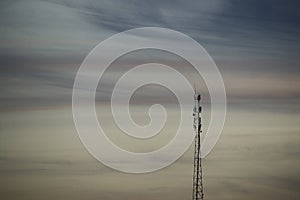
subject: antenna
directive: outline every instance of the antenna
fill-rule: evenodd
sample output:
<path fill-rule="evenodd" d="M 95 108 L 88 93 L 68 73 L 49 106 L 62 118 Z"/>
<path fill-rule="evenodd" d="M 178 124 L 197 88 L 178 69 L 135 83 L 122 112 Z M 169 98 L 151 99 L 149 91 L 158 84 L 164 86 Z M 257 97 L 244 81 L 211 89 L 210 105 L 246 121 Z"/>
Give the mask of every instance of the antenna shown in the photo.
<path fill-rule="evenodd" d="M 195 141 L 194 160 L 194 164 L 193 185 L 193 200 L 203 200 L 203 195 L 202 172 L 201 153 L 200 149 L 201 147 L 201 143 L 200 135 L 202 131 L 201 130 L 201 108 L 200 103 L 201 97 L 196 90 L 195 84 L 194 83 L 194 88 L 195 92 L 194 96 L 195 106 L 193 110 L 194 122 L 193 126 L 196 134 L 195 137 Z"/>

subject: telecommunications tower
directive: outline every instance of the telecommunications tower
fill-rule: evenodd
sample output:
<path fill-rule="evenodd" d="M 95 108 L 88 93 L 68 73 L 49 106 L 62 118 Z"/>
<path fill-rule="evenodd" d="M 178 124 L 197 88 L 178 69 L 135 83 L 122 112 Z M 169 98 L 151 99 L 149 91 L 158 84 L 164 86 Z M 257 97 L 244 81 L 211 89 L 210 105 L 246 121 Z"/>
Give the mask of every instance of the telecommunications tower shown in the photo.
<path fill-rule="evenodd" d="M 201 155 L 200 147 L 200 143 L 201 139 L 200 140 L 201 128 L 201 109 L 200 102 L 201 98 L 200 94 L 197 93 L 195 88 L 194 100 L 195 102 L 195 106 L 193 110 L 194 124 L 193 124 L 196 135 L 195 136 L 195 141 L 194 160 L 194 165 L 193 184 L 193 200 L 203 200 L 203 193 L 202 174 Z"/>

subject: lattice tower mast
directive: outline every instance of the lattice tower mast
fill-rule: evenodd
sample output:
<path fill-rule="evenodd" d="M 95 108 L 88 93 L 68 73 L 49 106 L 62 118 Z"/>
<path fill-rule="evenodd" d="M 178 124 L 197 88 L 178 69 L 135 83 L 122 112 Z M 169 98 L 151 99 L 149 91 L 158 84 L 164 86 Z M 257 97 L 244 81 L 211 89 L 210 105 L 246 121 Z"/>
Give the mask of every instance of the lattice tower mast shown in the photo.
<path fill-rule="evenodd" d="M 193 200 L 203 200 L 203 193 L 202 174 L 201 156 L 200 147 L 201 147 L 200 143 L 201 139 L 200 140 L 201 128 L 201 108 L 200 104 L 201 96 L 195 91 L 194 97 L 195 105 L 194 110 L 193 108 L 194 124 L 194 129 L 196 134 L 195 137 L 195 141 L 194 160 L 194 165 L 193 184 Z"/>

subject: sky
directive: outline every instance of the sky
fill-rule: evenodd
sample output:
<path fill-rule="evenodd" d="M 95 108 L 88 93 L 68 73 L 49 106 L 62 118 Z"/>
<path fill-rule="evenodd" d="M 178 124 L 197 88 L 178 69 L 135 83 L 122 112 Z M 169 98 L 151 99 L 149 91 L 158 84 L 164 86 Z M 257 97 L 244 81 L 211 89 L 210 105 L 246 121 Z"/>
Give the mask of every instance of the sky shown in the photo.
<path fill-rule="evenodd" d="M 111 169 L 98 162 L 85 150 L 78 137 L 72 117 L 72 90 L 77 70 L 88 53 L 99 43 L 112 35 L 132 28 L 145 27 L 162 27 L 179 31 L 191 37 L 203 46 L 214 60 L 220 71 L 223 78 L 227 95 L 228 109 L 224 130 L 215 148 L 203 161 L 205 199 L 299 199 L 300 175 L 300 137 L 299 133 L 300 65 L 300 15 L 298 11 L 300 2 L 293 0 L 282 1 L 278 0 L 196 0 L 181 1 L 175 0 L 132 1 L 122 0 L 73 0 L 1 0 L 0 5 L 0 57 L 1 63 L 0 88 L 0 195 L 5 199 L 142 199 L 191 199 L 192 187 L 192 167 L 193 146 L 174 164 L 160 171 L 141 175 L 126 174 Z M 139 123 L 144 124 L 148 121 L 146 110 L 150 104 L 162 102 L 170 111 L 170 120 L 159 137 L 147 142 L 133 141 L 122 135 L 112 122 L 109 106 L 110 95 L 115 79 L 127 70 L 136 65 L 153 61 L 171 65 L 191 79 L 195 80 L 191 66 L 182 59 L 166 52 L 148 50 L 141 52 L 134 52 L 120 58 L 110 66 L 106 74 L 100 82 L 96 96 L 99 119 L 103 120 L 110 137 L 116 144 L 133 151 L 149 151 L 161 146 L 172 137 L 173 127 L 177 123 L 176 100 L 172 94 L 156 86 L 141 88 L 132 102 L 133 118 Z M 202 79 L 196 84 L 203 96 L 203 133 L 207 130 L 210 113 L 210 100 L 206 85 Z"/>

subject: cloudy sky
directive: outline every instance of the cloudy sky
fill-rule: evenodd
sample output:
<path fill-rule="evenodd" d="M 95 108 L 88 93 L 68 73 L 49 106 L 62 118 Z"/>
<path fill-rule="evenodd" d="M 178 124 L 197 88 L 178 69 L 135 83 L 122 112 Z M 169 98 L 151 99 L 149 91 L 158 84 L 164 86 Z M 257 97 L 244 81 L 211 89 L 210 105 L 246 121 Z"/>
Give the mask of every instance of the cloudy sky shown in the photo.
<path fill-rule="evenodd" d="M 82 61 L 97 44 L 116 33 L 133 28 L 149 26 L 174 29 L 188 35 L 204 46 L 217 65 L 223 77 L 227 94 L 228 106 L 227 118 L 221 138 L 213 150 L 203 161 L 205 199 L 299 199 L 300 175 L 300 137 L 299 133 L 300 97 L 300 15 L 298 11 L 300 2 L 293 0 L 209 0 L 186 1 L 168 0 L 157 1 L 75 0 L 1 0 L 0 5 L 0 57 L 1 63 L 0 88 L 0 195 L 5 199 L 181 199 L 191 199 L 192 185 L 192 147 L 173 165 L 157 172 L 140 175 L 124 174 L 106 167 L 92 158 L 84 148 L 77 135 L 72 116 L 72 89 L 76 73 Z M 122 57 L 111 66 L 98 89 L 96 98 L 99 103 L 98 111 L 105 114 L 98 118 L 104 120 L 112 141 L 131 150 L 152 150 L 163 145 L 171 136 L 176 119 L 172 117 L 159 138 L 146 144 L 139 141 L 132 141 L 118 133 L 118 129 L 114 127 L 109 112 L 108 102 L 114 79 L 134 65 L 155 61 L 168 64 L 183 72 L 194 81 L 193 72 L 185 61 L 169 53 L 148 50 L 143 52 L 138 52 Z M 175 102 L 173 96 L 161 88 L 151 87 L 138 91 L 132 106 L 135 113 L 133 117 L 140 123 L 145 123 L 145 107 L 160 101 L 167 107 Z M 207 128 L 209 119 L 209 96 L 205 84 L 200 81 L 196 86 L 201 90 L 204 100 L 204 133 Z M 176 110 L 170 106 L 171 113 Z"/>

